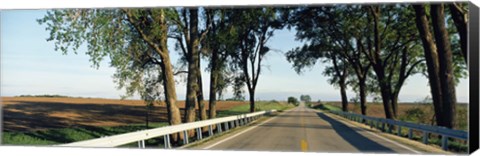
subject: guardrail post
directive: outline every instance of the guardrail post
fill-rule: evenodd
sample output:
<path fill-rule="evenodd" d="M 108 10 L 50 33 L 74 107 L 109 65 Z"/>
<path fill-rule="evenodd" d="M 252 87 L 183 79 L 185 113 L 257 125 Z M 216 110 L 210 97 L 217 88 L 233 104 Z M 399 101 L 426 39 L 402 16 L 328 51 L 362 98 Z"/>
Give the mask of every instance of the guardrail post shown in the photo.
<path fill-rule="evenodd" d="M 428 144 L 428 132 L 424 131 L 423 132 L 423 142 L 424 144 Z"/>
<path fill-rule="evenodd" d="M 219 124 L 218 122 L 216 128 L 217 126 L 217 133 L 222 133 L 222 130 L 220 122 Z"/>
<path fill-rule="evenodd" d="M 237 120 L 235 120 L 235 123 L 234 123 L 236 127 L 239 127 L 239 121 Z"/>
<path fill-rule="evenodd" d="M 184 146 L 185 145 L 189 143 L 189 137 L 187 131 L 183 131 L 184 138 L 183 141 Z"/>
<path fill-rule="evenodd" d="M 201 140 L 202 138 L 202 132 L 201 128 L 197 128 L 196 131 L 197 129 L 197 140 Z"/>
<path fill-rule="evenodd" d="M 387 124 L 387 133 L 390 133 L 391 135 L 392 131 L 393 125 L 391 125 Z"/>
<path fill-rule="evenodd" d="M 448 137 L 446 135 L 442 135 L 442 141 L 441 139 L 442 145 L 442 149 L 446 151 L 448 150 Z"/>
<path fill-rule="evenodd" d="M 138 143 L 138 147 L 141 148 L 145 148 L 145 141 L 143 140 L 139 140 Z"/>
<path fill-rule="evenodd" d="M 385 127 L 385 123 L 383 122 L 381 122 L 382 127 L 381 125 L 381 131 L 384 132 L 386 131 Z"/>
<path fill-rule="evenodd" d="M 226 122 L 224 123 L 225 131 L 227 131 L 229 130 L 229 122 Z"/>
<path fill-rule="evenodd" d="M 400 136 L 401 136 L 401 126 L 397 126 L 397 135 Z"/>
<path fill-rule="evenodd" d="M 408 135 L 409 139 L 412 139 L 413 137 L 413 132 L 411 128 L 409 128 Z"/>
<path fill-rule="evenodd" d="M 170 142 L 170 138 L 168 133 L 167 135 L 164 135 L 164 145 L 166 149 L 171 148 Z"/>
<path fill-rule="evenodd" d="M 212 125 L 210 125 L 208 126 L 209 132 L 209 136 L 212 136 L 213 134 L 213 129 Z"/>

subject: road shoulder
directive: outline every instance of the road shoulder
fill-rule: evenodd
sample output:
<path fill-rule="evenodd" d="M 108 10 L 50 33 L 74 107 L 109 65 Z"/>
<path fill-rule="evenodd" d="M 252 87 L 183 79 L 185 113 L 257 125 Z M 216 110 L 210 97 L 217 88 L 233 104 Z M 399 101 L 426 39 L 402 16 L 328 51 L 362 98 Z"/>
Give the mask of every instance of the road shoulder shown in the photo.
<path fill-rule="evenodd" d="M 318 112 L 324 113 L 324 114 L 341 122 L 350 127 L 354 127 L 363 129 L 376 135 L 397 143 L 425 154 L 455 154 L 447 151 L 444 151 L 438 147 L 435 147 L 431 145 L 426 145 L 420 142 L 408 139 L 409 138 L 400 137 L 392 134 L 381 132 L 380 130 L 372 128 L 364 124 L 352 121 L 339 116 L 334 114 L 319 110 L 315 110 Z"/>

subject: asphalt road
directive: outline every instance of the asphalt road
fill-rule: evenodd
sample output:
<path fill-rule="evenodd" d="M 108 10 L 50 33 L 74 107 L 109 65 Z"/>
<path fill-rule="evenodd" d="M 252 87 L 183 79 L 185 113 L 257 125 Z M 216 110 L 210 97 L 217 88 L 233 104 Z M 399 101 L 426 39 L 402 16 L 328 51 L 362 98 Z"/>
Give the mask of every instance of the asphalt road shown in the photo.
<path fill-rule="evenodd" d="M 376 153 L 417 153 L 419 152 L 393 141 L 386 139 L 366 130 L 349 124 L 345 124 L 330 117 L 325 114 L 303 106 L 300 106 L 269 119 L 264 122 L 234 133 L 230 135 L 211 140 L 199 146 L 194 149 L 225 150 L 250 151 L 293 151 L 316 152 L 340 152 L 355 153 L 359 152 Z"/>

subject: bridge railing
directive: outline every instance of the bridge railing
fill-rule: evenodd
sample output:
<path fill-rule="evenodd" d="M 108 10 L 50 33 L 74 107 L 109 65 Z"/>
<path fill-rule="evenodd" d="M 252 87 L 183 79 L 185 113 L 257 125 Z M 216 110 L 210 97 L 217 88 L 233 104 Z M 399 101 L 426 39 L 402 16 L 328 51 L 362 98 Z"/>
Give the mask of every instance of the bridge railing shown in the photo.
<path fill-rule="evenodd" d="M 441 136 L 441 145 L 443 150 L 448 150 L 448 138 L 454 138 L 467 141 L 468 139 L 468 132 L 459 130 L 455 130 L 444 127 L 419 124 L 400 121 L 389 119 L 381 118 L 366 116 L 359 114 L 345 112 L 339 111 L 329 111 L 338 115 L 353 121 L 360 122 L 366 124 L 379 129 L 390 134 L 396 126 L 397 135 L 402 136 L 402 127 L 407 128 L 408 130 L 408 138 L 411 139 L 413 138 L 413 130 L 423 132 L 423 136 L 422 141 L 424 144 L 428 144 L 428 139 L 429 134 L 437 134 Z"/>
<path fill-rule="evenodd" d="M 56 146 L 81 147 L 115 147 L 131 143 L 138 142 L 138 148 L 145 148 L 145 140 L 154 138 L 163 137 L 164 143 L 165 148 L 171 148 L 170 139 L 170 135 L 178 133 L 183 134 L 184 137 L 183 142 L 184 145 L 189 143 L 188 130 L 195 130 L 196 134 L 197 140 L 202 140 L 202 128 L 208 127 L 208 136 L 214 135 L 214 130 L 213 125 L 215 125 L 217 133 L 222 133 L 222 131 L 226 131 L 232 128 L 245 125 L 250 122 L 255 120 L 264 115 L 269 114 L 277 110 L 270 110 L 268 111 L 263 111 L 252 113 L 225 117 L 182 124 L 151 129 L 144 130 L 110 136 L 94 139 L 70 143 L 58 145 Z"/>

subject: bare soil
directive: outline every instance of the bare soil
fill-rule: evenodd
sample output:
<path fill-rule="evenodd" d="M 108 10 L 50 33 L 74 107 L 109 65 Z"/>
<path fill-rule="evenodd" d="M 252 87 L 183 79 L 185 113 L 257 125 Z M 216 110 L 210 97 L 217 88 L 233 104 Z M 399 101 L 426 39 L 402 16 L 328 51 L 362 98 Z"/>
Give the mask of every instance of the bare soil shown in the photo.
<path fill-rule="evenodd" d="M 111 99 L 89 98 L 60 98 L 38 97 L 0 97 L 2 108 L 2 127 L 4 131 L 32 131 L 49 129 L 54 128 L 63 128 L 83 126 L 116 126 L 137 123 L 145 123 L 146 106 L 144 102 L 140 100 L 123 100 Z M 164 103 L 156 103 L 154 108 L 150 113 L 150 122 L 167 122 L 167 111 Z M 217 101 L 217 110 L 226 110 L 233 107 L 246 104 L 246 102 L 230 101 Z M 185 101 L 178 101 L 177 104 L 182 110 L 185 106 Z M 208 110 L 208 101 L 205 101 L 205 105 Z"/>

